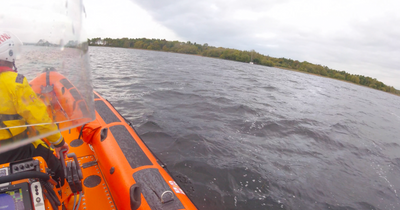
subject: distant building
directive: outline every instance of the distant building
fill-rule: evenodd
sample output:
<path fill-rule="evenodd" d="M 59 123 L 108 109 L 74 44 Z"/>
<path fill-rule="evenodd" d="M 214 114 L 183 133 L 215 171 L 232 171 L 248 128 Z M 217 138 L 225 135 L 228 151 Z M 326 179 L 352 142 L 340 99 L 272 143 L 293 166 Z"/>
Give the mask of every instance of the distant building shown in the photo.
<path fill-rule="evenodd" d="M 53 44 L 51 43 L 46 40 L 42 39 L 40 39 L 36 44 L 36 46 L 59 46 L 55 44 Z"/>
<path fill-rule="evenodd" d="M 67 47 L 77 47 L 78 45 L 78 41 L 75 41 L 71 40 L 64 46 Z"/>
<path fill-rule="evenodd" d="M 95 43 L 97 45 L 105 45 L 106 43 L 107 42 L 100 39 L 98 40 L 96 40 Z"/>

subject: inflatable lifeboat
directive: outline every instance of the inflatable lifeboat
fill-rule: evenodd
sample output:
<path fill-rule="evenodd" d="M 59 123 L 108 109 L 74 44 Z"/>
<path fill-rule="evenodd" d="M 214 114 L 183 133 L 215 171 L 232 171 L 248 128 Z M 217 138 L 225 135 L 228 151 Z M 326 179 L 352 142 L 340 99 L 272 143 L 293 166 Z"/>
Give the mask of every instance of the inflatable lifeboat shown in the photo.
<path fill-rule="evenodd" d="M 9 176 L 0 177 L 0 197 L 5 192 L 13 196 L 15 205 L 21 207 L 16 209 L 71 209 L 90 210 L 109 209 L 113 210 L 160 209 L 172 210 L 179 209 L 197 209 L 185 193 L 168 173 L 164 165 L 155 156 L 141 139 L 129 122 L 122 117 L 114 107 L 105 99 L 101 97 L 98 93 L 94 92 L 94 99 L 96 119 L 88 124 L 61 132 L 65 140 L 71 146 L 67 159 L 61 158 L 66 176 L 66 184 L 60 188 L 55 188 L 45 162 L 42 158 L 36 157 L 32 159 L 0 165 L 0 169 L 7 168 Z M 75 87 L 64 76 L 53 70 L 48 70 L 30 82 L 30 85 L 47 106 L 54 106 L 48 109 L 49 115 L 57 122 L 66 122 L 57 124 L 59 127 L 68 126 L 68 119 L 80 120 L 85 118 L 88 110 L 85 102 Z M 26 172 L 15 175 L 15 169 L 22 166 Z M 56 98 L 57 103 L 53 103 Z"/>

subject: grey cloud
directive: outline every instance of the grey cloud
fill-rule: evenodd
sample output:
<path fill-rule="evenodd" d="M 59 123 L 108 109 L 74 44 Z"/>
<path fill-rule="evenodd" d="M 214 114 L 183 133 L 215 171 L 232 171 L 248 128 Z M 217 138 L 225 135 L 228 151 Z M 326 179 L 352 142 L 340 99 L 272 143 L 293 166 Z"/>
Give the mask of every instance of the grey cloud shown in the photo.
<path fill-rule="evenodd" d="M 389 78 L 390 72 L 400 72 L 400 63 L 398 59 L 400 55 L 400 27 L 400 19 L 398 15 L 389 15 L 382 17 L 377 17 L 364 22 L 354 19 L 349 20 L 347 30 L 325 32 L 331 26 L 322 24 L 315 28 L 302 28 L 290 25 L 283 20 L 265 16 L 277 5 L 287 2 L 275 0 L 269 1 L 258 0 L 254 1 L 243 1 L 239 0 L 227 1 L 210 0 L 200 1 L 174 0 L 160 1 L 154 0 L 146 1 L 132 0 L 151 14 L 155 20 L 173 31 L 180 37 L 186 40 L 199 43 L 207 43 L 211 45 L 244 50 L 254 49 L 259 52 L 276 57 L 283 57 L 325 65 L 338 70 L 344 70 L 350 73 L 363 74 L 377 78 L 394 86 L 400 83 L 399 78 Z M 377 71 L 377 66 L 382 67 Z"/>
<path fill-rule="evenodd" d="M 148 11 L 152 15 L 155 20 L 176 32 L 181 37 L 187 40 L 194 41 L 201 43 L 208 43 L 213 45 L 233 48 L 239 46 L 245 47 L 249 50 L 255 45 L 253 37 L 248 35 L 257 33 L 257 29 L 265 27 L 265 22 L 259 21 L 259 22 L 240 20 L 235 20 L 233 15 L 238 7 L 244 10 L 259 12 L 267 12 L 270 7 L 278 1 L 231 1 L 227 2 L 223 1 L 187 1 L 183 0 L 179 1 L 136 1 L 136 3 Z"/>

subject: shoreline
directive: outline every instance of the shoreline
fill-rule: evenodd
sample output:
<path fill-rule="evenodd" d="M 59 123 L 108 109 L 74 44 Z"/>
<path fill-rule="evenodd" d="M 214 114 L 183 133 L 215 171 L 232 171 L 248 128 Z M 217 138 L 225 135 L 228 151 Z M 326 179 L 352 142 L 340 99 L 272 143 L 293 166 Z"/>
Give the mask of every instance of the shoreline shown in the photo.
<path fill-rule="evenodd" d="M 269 67 L 276 68 L 289 71 L 293 71 L 301 73 L 303 73 L 311 75 L 318 76 L 326 78 L 333 79 L 340 81 L 347 82 L 347 83 L 356 85 L 368 88 L 387 93 L 392 94 L 390 95 L 400 96 L 399 94 L 394 93 L 374 88 L 360 84 L 355 83 L 345 80 L 338 79 L 333 77 L 326 76 L 318 74 L 307 72 L 289 68 L 276 66 L 270 66 L 258 64 L 252 64 L 255 65 Z M 228 59 L 217 57 L 206 56 L 199 54 L 182 53 L 178 52 L 168 51 L 159 50 L 145 49 L 139 48 L 123 47 L 113 46 L 95 45 L 89 45 L 89 47 L 102 47 L 121 48 L 138 50 L 153 51 L 170 53 L 174 53 L 187 55 L 191 55 L 209 58 L 219 59 L 243 63 L 249 63 L 240 61 Z"/>
<path fill-rule="evenodd" d="M 293 69 L 286 68 L 282 67 L 272 67 L 274 68 L 278 68 L 283 70 L 299 72 L 300 73 L 308 74 L 310 75 L 317 76 L 330 79 L 334 79 L 335 80 L 344 82 L 366 88 L 371 89 L 382 92 L 397 96 L 400 96 L 394 93 L 388 92 L 381 90 L 380 90 L 367 86 L 355 83 L 345 80 L 341 80 L 339 79 L 326 76 L 321 75 L 319 74 L 315 74 L 308 72 L 301 71 Z M 257 65 L 259 64 L 254 64 Z"/>

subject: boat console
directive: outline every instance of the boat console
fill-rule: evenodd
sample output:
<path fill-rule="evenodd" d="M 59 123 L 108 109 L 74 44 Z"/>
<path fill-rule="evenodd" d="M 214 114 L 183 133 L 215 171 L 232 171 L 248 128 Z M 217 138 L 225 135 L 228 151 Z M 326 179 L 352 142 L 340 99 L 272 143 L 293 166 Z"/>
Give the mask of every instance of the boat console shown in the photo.
<path fill-rule="evenodd" d="M 24 182 L 25 183 L 14 184 L 16 185 L 10 184 L 9 184 L 0 188 L 0 209 L 7 209 L 26 210 L 30 210 L 34 209 L 32 203 L 32 198 L 30 193 L 31 191 L 28 183 Z"/>
<path fill-rule="evenodd" d="M 40 157 L 36 157 L 8 163 L 0 165 L 0 210 L 38 210 L 61 209 L 64 202 L 68 201 L 69 197 L 68 194 L 75 196 L 78 194 L 82 195 L 82 172 L 75 154 L 73 153 L 67 155 L 71 159 L 64 160 L 62 155 L 62 161 L 66 179 L 64 186 L 60 188 L 56 188 L 57 182 L 51 178 L 52 172 L 48 167 L 43 158 Z M 79 207 L 81 196 L 80 196 L 78 204 L 74 203 L 74 209 L 78 209 Z"/>

